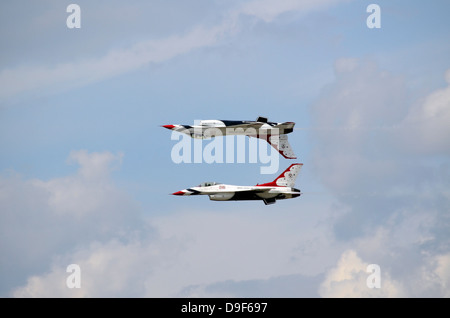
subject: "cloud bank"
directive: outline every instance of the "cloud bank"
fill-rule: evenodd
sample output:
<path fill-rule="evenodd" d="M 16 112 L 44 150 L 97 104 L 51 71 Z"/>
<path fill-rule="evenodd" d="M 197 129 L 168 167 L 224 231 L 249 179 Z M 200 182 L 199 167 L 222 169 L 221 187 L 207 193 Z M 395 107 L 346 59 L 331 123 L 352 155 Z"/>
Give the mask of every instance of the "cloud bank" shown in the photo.
<path fill-rule="evenodd" d="M 367 297 L 369 290 L 361 287 L 367 263 L 378 263 L 384 273 L 384 286 L 377 296 L 386 297 L 424 296 L 445 297 L 448 293 L 445 287 L 448 283 L 445 273 L 449 268 L 445 261 L 449 254 L 449 237 L 450 223 L 447 214 L 450 202 L 449 187 L 450 168 L 447 157 L 442 157 L 448 153 L 448 125 L 443 124 L 450 107 L 450 97 L 447 87 L 437 89 L 418 101 L 408 101 L 407 79 L 380 69 L 374 62 L 350 58 L 336 60 L 335 67 L 336 80 L 324 88 L 319 98 L 311 110 L 316 126 L 323 129 L 312 130 L 311 136 L 316 142 L 312 156 L 314 168 L 325 186 L 331 191 L 346 210 L 333 225 L 335 238 L 359 247 L 344 252 L 333 270 L 329 271 L 326 279 L 321 286 L 320 295 L 327 297 Z M 439 156 L 444 160 L 430 160 Z"/>
<path fill-rule="evenodd" d="M 69 157 L 70 162 L 76 162 L 80 167 L 74 175 L 48 180 L 24 180 L 16 174 L 0 178 L 1 195 L 0 199 L 1 215 L 0 230 L 2 237 L 1 253 L 2 253 L 1 292 L 5 293 L 18 282 L 25 282 L 31 272 L 36 275 L 44 273 L 54 261 L 94 244 L 107 244 L 111 238 L 124 242 L 141 233 L 151 236 L 154 231 L 147 224 L 143 223 L 137 205 L 127 194 L 116 187 L 110 177 L 111 170 L 119 163 L 123 155 L 106 152 L 90 154 L 83 150 L 72 152 Z"/>
<path fill-rule="evenodd" d="M 247 16 L 267 22 L 271 22 L 284 13 L 291 12 L 297 12 L 306 13 L 342 2 L 337 0 L 306 1 L 297 1 L 287 0 L 279 1 L 266 0 L 262 1 L 251 1 L 243 4 L 225 14 L 223 20 L 213 26 L 201 25 L 194 26 L 187 32 L 158 39 L 144 40 L 138 42 L 125 49 L 110 48 L 109 52 L 100 57 L 94 58 L 87 57 L 76 62 L 68 62 L 50 65 L 22 66 L 11 68 L 4 65 L 0 73 L 0 102 L 18 95 L 46 91 L 53 93 L 93 83 L 147 66 L 152 63 L 160 63 L 197 49 L 219 45 L 221 41 L 239 32 L 241 27 L 239 21 L 241 16 Z"/>

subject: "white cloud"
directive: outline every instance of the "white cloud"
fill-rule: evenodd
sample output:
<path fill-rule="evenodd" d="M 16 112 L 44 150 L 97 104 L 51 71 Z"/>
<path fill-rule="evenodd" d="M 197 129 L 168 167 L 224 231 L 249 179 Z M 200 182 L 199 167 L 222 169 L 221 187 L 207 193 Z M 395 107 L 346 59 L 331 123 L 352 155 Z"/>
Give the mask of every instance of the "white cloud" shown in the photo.
<path fill-rule="evenodd" d="M 193 295 L 205 285 L 204 295 L 212 295 L 236 293 L 232 284 L 220 284 L 224 281 L 234 281 L 238 285 L 245 286 L 246 295 L 255 294 L 260 283 L 266 286 L 265 295 L 290 290 L 303 295 L 308 293 L 301 282 L 307 282 L 309 287 L 318 279 L 307 279 L 318 274 L 329 265 L 339 249 L 328 240 L 324 213 L 317 213 L 319 209 L 296 208 L 285 211 L 281 217 L 270 210 L 263 211 L 259 208 L 249 208 L 235 212 L 193 211 L 188 210 L 148 219 L 136 217 L 137 222 L 124 219 L 124 214 L 133 213 L 133 202 L 123 203 L 110 210 L 107 201 L 112 200 L 117 203 L 121 193 L 115 187 L 110 178 L 95 179 L 98 171 L 109 170 L 111 163 L 120 160 L 120 156 L 107 153 L 89 153 L 78 151 L 71 154 L 71 160 L 77 160 L 82 165 L 75 175 L 43 182 L 36 187 L 34 182 L 29 184 L 33 193 L 51 193 L 44 197 L 42 209 L 48 214 L 40 216 L 44 223 L 58 215 L 61 221 L 51 225 L 50 229 L 57 228 L 61 232 L 54 232 L 48 240 L 41 239 L 37 244 L 46 247 L 46 251 L 36 251 L 40 257 L 28 260 L 34 264 L 44 263 L 38 270 L 31 265 L 23 270 L 25 280 L 18 288 L 16 279 L 11 295 L 17 297 L 164 297 Z M 68 289 L 64 282 L 70 274 L 64 271 L 69 264 L 78 264 L 81 269 L 81 289 Z M 56 205 L 51 203 L 52 195 L 61 191 L 65 192 Z M 98 195 L 90 182 L 107 192 L 109 196 Z M 29 231 L 15 223 L 5 222 L 20 232 Z M 82 214 L 78 211 L 84 201 L 88 207 Z M 98 167 L 87 174 L 82 173 L 84 168 Z M 97 205 L 92 205 L 90 195 L 97 198 Z M 26 202 L 32 199 L 31 195 L 26 195 L 21 199 Z M 87 185 L 86 193 L 76 189 Z M 45 230 L 38 227 L 36 231 L 38 236 Z M 80 200 L 73 200 L 69 193 L 73 193 Z M 11 196 L 4 198 L 13 205 Z M 282 278 L 293 274 L 295 279 Z M 59 242 L 56 246 L 52 245 L 53 240 Z M 268 289 L 273 285 L 278 291 Z M 28 245 L 21 252 L 26 254 Z M 75 213 L 78 220 L 71 218 Z M 65 205 L 75 207 L 65 209 Z M 85 235 L 93 230 L 93 235 Z M 16 241 L 13 235 L 10 241 Z"/>
<path fill-rule="evenodd" d="M 111 177 L 111 171 L 120 164 L 123 154 L 99 153 L 73 151 L 67 160 L 80 166 L 75 174 L 46 181 L 38 180 L 24 181 L 14 177 L 0 179 L 1 232 L 9 244 L 2 246 L 2 292 L 17 297 L 112 297 L 245 296 L 257 295 L 266 296 L 288 295 L 335 297 L 388 297 L 434 295 L 448 295 L 450 258 L 436 228 L 440 215 L 440 211 L 399 210 L 381 225 L 373 224 L 376 230 L 366 232 L 361 237 L 347 241 L 334 237 L 332 229 L 336 219 L 347 212 L 325 202 L 316 202 L 304 197 L 295 202 L 286 202 L 286 209 L 276 212 L 255 207 L 230 211 L 196 211 L 186 210 L 147 219 L 140 215 L 135 203 L 124 192 L 119 190 Z M 381 289 L 369 289 L 366 284 L 368 274 L 365 269 L 370 262 L 381 265 Z M 78 264 L 81 269 L 81 289 L 69 289 L 65 284 L 67 278 L 66 267 L 70 264 Z M 13 267 L 16 277 L 4 277 Z"/>
<path fill-rule="evenodd" d="M 366 271 L 369 263 L 363 262 L 354 250 L 347 250 L 342 255 L 335 267 L 329 270 L 323 283 L 321 284 L 319 292 L 322 297 L 403 297 L 402 289 L 398 282 L 391 279 L 389 274 L 384 271 L 382 266 L 380 273 L 381 288 L 369 288 L 367 285 L 367 279 L 371 273 Z"/>
<path fill-rule="evenodd" d="M 69 159 L 70 164 L 74 162 L 78 164 L 79 168 L 76 175 L 53 179 L 48 181 L 36 180 L 30 180 L 29 183 L 37 188 L 45 190 L 48 195 L 48 206 L 56 215 L 61 214 L 71 215 L 71 217 L 79 218 L 87 214 L 99 214 L 106 215 L 107 213 L 112 216 L 116 207 L 122 205 L 121 201 L 129 203 L 124 193 L 123 193 L 115 187 L 109 178 L 114 162 L 120 165 L 123 154 L 114 155 L 110 152 L 96 153 L 89 153 L 84 150 L 71 152 Z"/>
<path fill-rule="evenodd" d="M 41 273 L 59 256 L 87 246 L 93 242 L 105 242 L 113 238 L 126 241 L 141 233 L 152 236 L 154 232 L 148 223 L 142 222 L 137 205 L 126 193 L 116 187 L 109 175 L 115 163 L 120 163 L 122 154 L 115 155 L 108 152 L 98 153 L 88 153 L 84 151 L 71 152 L 70 159 L 81 166 L 75 174 L 46 181 L 40 180 L 23 180 L 18 176 L 0 177 L 0 229 L 3 243 L 0 247 L 1 259 L 2 294 L 29 275 Z"/>
<path fill-rule="evenodd" d="M 420 196 L 430 187 L 438 194 L 446 192 L 446 182 L 440 181 L 440 175 L 446 175 L 447 166 L 434 163 L 427 164 L 410 155 L 420 154 L 431 155 L 446 155 L 450 149 L 449 136 L 450 108 L 450 86 L 435 91 L 417 101 L 408 101 L 407 79 L 380 69 L 375 62 L 352 58 L 342 58 L 335 61 L 336 80 L 324 87 L 317 101 L 313 104 L 311 112 L 315 129 L 311 130 L 311 136 L 315 143 L 312 154 L 313 167 L 325 185 L 341 198 L 354 196 L 355 202 L 357 196 L 370 196 L 388 194 L 393 197 L 420 190 Z"/>
<path fill-rule="evenodd" d="M 433 209 L 420 206 L 400 207 L 393 205 L 390 209 L 395 208 L 397 212 L 391 213 L 389 217 L 381 222 L 372 221 L 370 224 L 373 229 L 367 229 L 359 236 L 347 241 L 347 250 L 342 253 L 332 268 L 326 271 L 325 278 L 320 286 L 319 294 L 324 297 L 447 297 L 448 293 L 447 288 L 449 281 L 448 235 L 440 232 L 448 230 L 448 226 L 442 218 L 440 207 Z M 368 264 L 376 264 L 380 266 L 381 289 L 372 289 L 367 287 L 366 281 L 370 274 L 366 272 Z M 372 212 L 366 207 L 366 210 L 360 209 L 358 213 L 367 215 Z M 350 218 L 355 217 L 356 213 L 351 213 Z"/>
<path fill-rule="evenodd" d="M 340 73 L 351 72 L 355 70 L 360 64 L 360 63 L 359 59 L 355 58 L 340 58 L 335 61 L 334 69 L 335 68 L 336 73 Z"/>
<path fill-rule="evenodd" d="M 162 268 L 150 279 L 156 286 L 160 286 L 160 290 L 148 290 L 147 296 L 155 297 L 163 293 L 163 295 L 215 295 L 232 291 L 226 289 L 234 284 L 226 283 L 222 292 L 220 286 L 211 290 L 207 287 L 225 281 L 239 283 L 251 280 L 265 280 L 282 275 L 300 274 L 307 276 L 314 276 L 326 267 L 339 249 L 326 239 L 327 230 L 320 230 L 328 224 L 319 224 L 325 214 L 317 213 L 317 206 L 315 211 L 302 208 L 302 212 L 295 209 L 280 216 L 260 209 L 251 208 L 220 212 L 206 211 L 184 211 L 152 220 L 152 224 L 158 229 L 161 239 L 171 239 L 185 244 L 174 266 Z M 311 252 L 306 256 L 303 241 L 309 241 L 308 246 L 314 244 L 321 252 Z M 228 205 L 234 202 L 223 202 Z"/>
<path fill-rule="evenodd" d="M 53 92 L 94 82 L 145 66 L 150 63 L 159 63 L 170 59 L 178 55 L 186 53 L 197 48 L 212 45 L 216 42 L 222 31 L 220 26 L 208 29 L 199 27 L 182 36 L 174 36 L 159 40 L 152 40 L 139 42 L 128 49 L 119 49 L 111 50 L 107 55 L 97 59 L 89 59 L 79 62 L 72 62 L 51 66 L 21 67 L 13 69 L 4 69 L 0 74 L 0 99 L 4 99 L 18 94 L 39 89 L 46 89 Z"/>
<path fill-rule="evenodd" d="M 118 168 L 111 165 L 116 162 L 118 166 L 122 163 L 123 153 L 119 153 L 115 155 L 109 152 L 95 153 L 89 153 L 85 150 L 80 150 L 78 151 L 72 151 L 69 156 L 68 161 L 70 163 L 77 163 L 80 167 L 78 173 L 83 179 L 88 180 L 98 180 L 96 181 L 104 180 L 110 176 L 111 169 Z"/>
<path fill-rule="evenodd" d="M 342 255 L 336 265 L 328 272 L 320 290 L 321 295 L 327 297 L 415 297 L 431 296 L 441 297 L 447 295 L 443 286 L 448 285 L 446 256 L 449 244 L 447 211 L 450 197 L 448 193 L 448 160 L 444 157 L 434 157 L 448 153 L 448 125 L 443 123 L 449 121 L 446 111 L 450 108 L 448 86 L 437 90 L 417 101 L 408 100 L 407 79 L 382 70 L 374 62 L 351 58 L 342 58 L 335 61 L 335 81 L 324 87 L 317 102 L 311 108 L 316 129 L 310 134 L 315 141 L 312 157 L 314 168 L 327 188 L 336 195 L 336 200 L 348 211 L 339 217 L 333 225 L 336 239 L 348 243 L 348 251 Z M 369 263 L 380 264 L 382 273 L 382 288 L 378 291 L 367 288 L 365 281 L 368 275 L 365 271 Z M 427 155 L 422 157 L 410 156 L 418 153 Z"/>
<path fill-rule="evenodd" d="M 86 58 L 80 61 L 61 63 L 54 65 L 28 66 L 21 66 L 14 68 L 4 68 L 0 73 L 0 100 L 6 100 L 19 94 L 28 93 L 56 92 L 85 85 L 141 68 L 151 63 L 160 63 L 196 49 L 217 45 L 224 38 L 239 33 L 238 20 L 241 15 L 250 15 L 262 20 L 269 22 L 285 12 L 307 12 L 344 2 L 340 0 L 301 1 L 285 0 L 281 1 L 267 0 L 260 0 L 246 3 L 233 10 L 228 11 L 224 16 L 223 20 L 213 26 L 199 25 L 193 27 L 183 34 L 174 35 L 159 39 L 143 40 L 126 49 L 112 49 L 105 55 L 99 58 Z"/>
<path fill-rule="evenodd" d="M 316 129 L 311 131 L 311 136 L 315 143 L 312 158 L 314 167 L 325 185 L 337 193 L 357 193 L 375 189 L 371 185 L 391 175 L 395 175 L 396 166 L 392 156 L 392 126 L 398 123 L 403 117 L 406 111 L 406 91 L 404 80 L 400 77 L 378 69 L 377 65 L 373 62 L 350 58 L 342 58 L 335 61 L 335 81 L 324 87 L 318 99 L 311 108 L 313 124 Z"/>
<path fill-rule="evenodd" d="M 174 246 L 171 241 L 154 241 L 147 238 L 133 239 L 127 242 L 112 239 L 104 243 L 94 242 L 87 247 L 59 257 L 52 263 L 50 272 L 40 275 L 35 275 L 29 278 L 24 286 L 17 288 L 13 291 L 13 297 L 142 297 L 150 290 L 154 290 L 154 294 L 162 296 L 160 288 L 165 286 L 155 286 L 152 282 L 152 278 L 160 269 L 171 265 L 180 251 L 180 246 Z M 78 264 L 80 269 L 80 288 L 67 288 L 66 279 L 72 274 L 65 271 L 69 264 Z"/>
<path fill-rule="evenodd" d="M 408 151 L 412 153 L 427 154 L 450 154 L 450 148 L 450 124 L 450 69 L 446 71 L 445 77 L 448 85 L 444 88 L 438 89 L 426 96 L 423 101 L 419 101 L 415 106 L 411 108 L 405 119 L 400 123 L 398 128 L 400 129 L 402 138 L 400 142 L 406 146 Z"/>
<path fill-rule="evenodd" d="M 251 1 L 244 4 L 238 9 L 238 13 L 253 16 L 266 22 L 271 22 L 282 14 L 289 12 L 297 12 L 306 13 L 315 10 L 317 10 L 334 5 L 340 2 L 347 2 L 340 0 L 322 0 L 318 1 L 312 0 L 280 0 L 276 1 L 272 0 L 258 0 L 254 1 Z"/>
<path fill-rule="evenodd" d="M 402 278 L 402 284 L 407 296 L 410 297 L 444 297 L 446 298 L 450 296 L 449 289 L 450 279 L 449 281 L 450 261 L 450 253 L 434 254 L 423 252 L 423 259 L 419 266 L 414 266 L 418 264 L 405 264 L 403 271 L 405 272 Z"/>
<path fill-rule="evenodd" d="M 441 288 L 442 288 L 443 294 L 442 296 L 447 298 L 450 297 L 450 254 L 444 254 L 442 255 L 438 255 L 436 258 L 437 265 L 435 270 L 434 271 L 438 279 L 438 282 Z"/>

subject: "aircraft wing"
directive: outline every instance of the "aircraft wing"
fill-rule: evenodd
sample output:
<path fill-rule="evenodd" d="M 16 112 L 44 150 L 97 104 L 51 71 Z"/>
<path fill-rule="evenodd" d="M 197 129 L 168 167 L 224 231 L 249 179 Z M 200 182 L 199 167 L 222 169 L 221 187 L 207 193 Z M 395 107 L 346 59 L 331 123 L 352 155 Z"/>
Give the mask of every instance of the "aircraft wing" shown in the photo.
<path fill-rule="evenodd" d="M 203 194 L 211 195 L 209 194 L 214 194 L 233 193 L 247 194 L 254 193 L 261 193 L 266 192 L 272 190 L 269 188 L 263 188 L 259 189 L 239 189 L 223 191 L 216 191 L 206 192 Z"/>

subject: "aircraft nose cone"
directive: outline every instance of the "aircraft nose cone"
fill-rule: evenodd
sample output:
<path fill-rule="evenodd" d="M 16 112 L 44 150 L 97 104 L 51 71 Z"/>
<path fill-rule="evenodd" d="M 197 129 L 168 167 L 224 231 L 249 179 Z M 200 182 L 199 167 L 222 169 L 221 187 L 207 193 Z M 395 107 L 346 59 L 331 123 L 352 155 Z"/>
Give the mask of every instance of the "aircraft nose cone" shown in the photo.
<path fill-rule="evenodd" d="M 166 128 L 170 130 L 171 130 L 176 126 L 172 125 L 163 125 L 162 127 Z"/>
<path fill-rule="evenodd" d="M 172 195 L 184 195 L 184 192 L 182 191 L 179 191 L 172 193 Z"/>

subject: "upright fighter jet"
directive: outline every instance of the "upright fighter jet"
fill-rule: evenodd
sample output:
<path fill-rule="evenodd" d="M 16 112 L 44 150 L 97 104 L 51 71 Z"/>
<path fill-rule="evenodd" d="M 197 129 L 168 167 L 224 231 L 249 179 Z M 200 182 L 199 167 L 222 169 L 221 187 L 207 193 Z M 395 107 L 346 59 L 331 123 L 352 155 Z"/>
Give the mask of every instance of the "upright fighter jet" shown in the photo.
<path fill-rule="evenodd" d="M 191 126 L 189 125 L 163 125 L 162 127 L 189 135 L 193 138 L 208 139 L 212 137 L 230 135 L 245 135 L 250 137 L 254 137 L 266 140 L 274 148 L 284 157 L 288 159 L 297 159 L 288 141 L 287 133 L 288 134 L 292 132 L 295 124 L 294 122 L 285 122 L 283 123 L 269 122 L 267 118 L 263 117 L 258 117 L 256 121 L 219 120 L 201 120 L 198 125 Z"/>
<path fill-rule="evenodd" d="M 221 201 L 258 200 L 262 200 L 266 205 L 276 203 L 276 200 L 296 198 L 301 195 L 301 190 L 294 188 L 295 181 L 303 164 L 299 163 L 295 163 L 290 166 L 278 177 L 274 181 L 254 186 L 244 186 L 228 185 L 215 182 L 205 182 L 195 187 L 189 188 L 179 191 L 173 193 L 173 195 L 183 196 L 194 195 L 209 195 L 210 200 L 217 201 Z"/>

